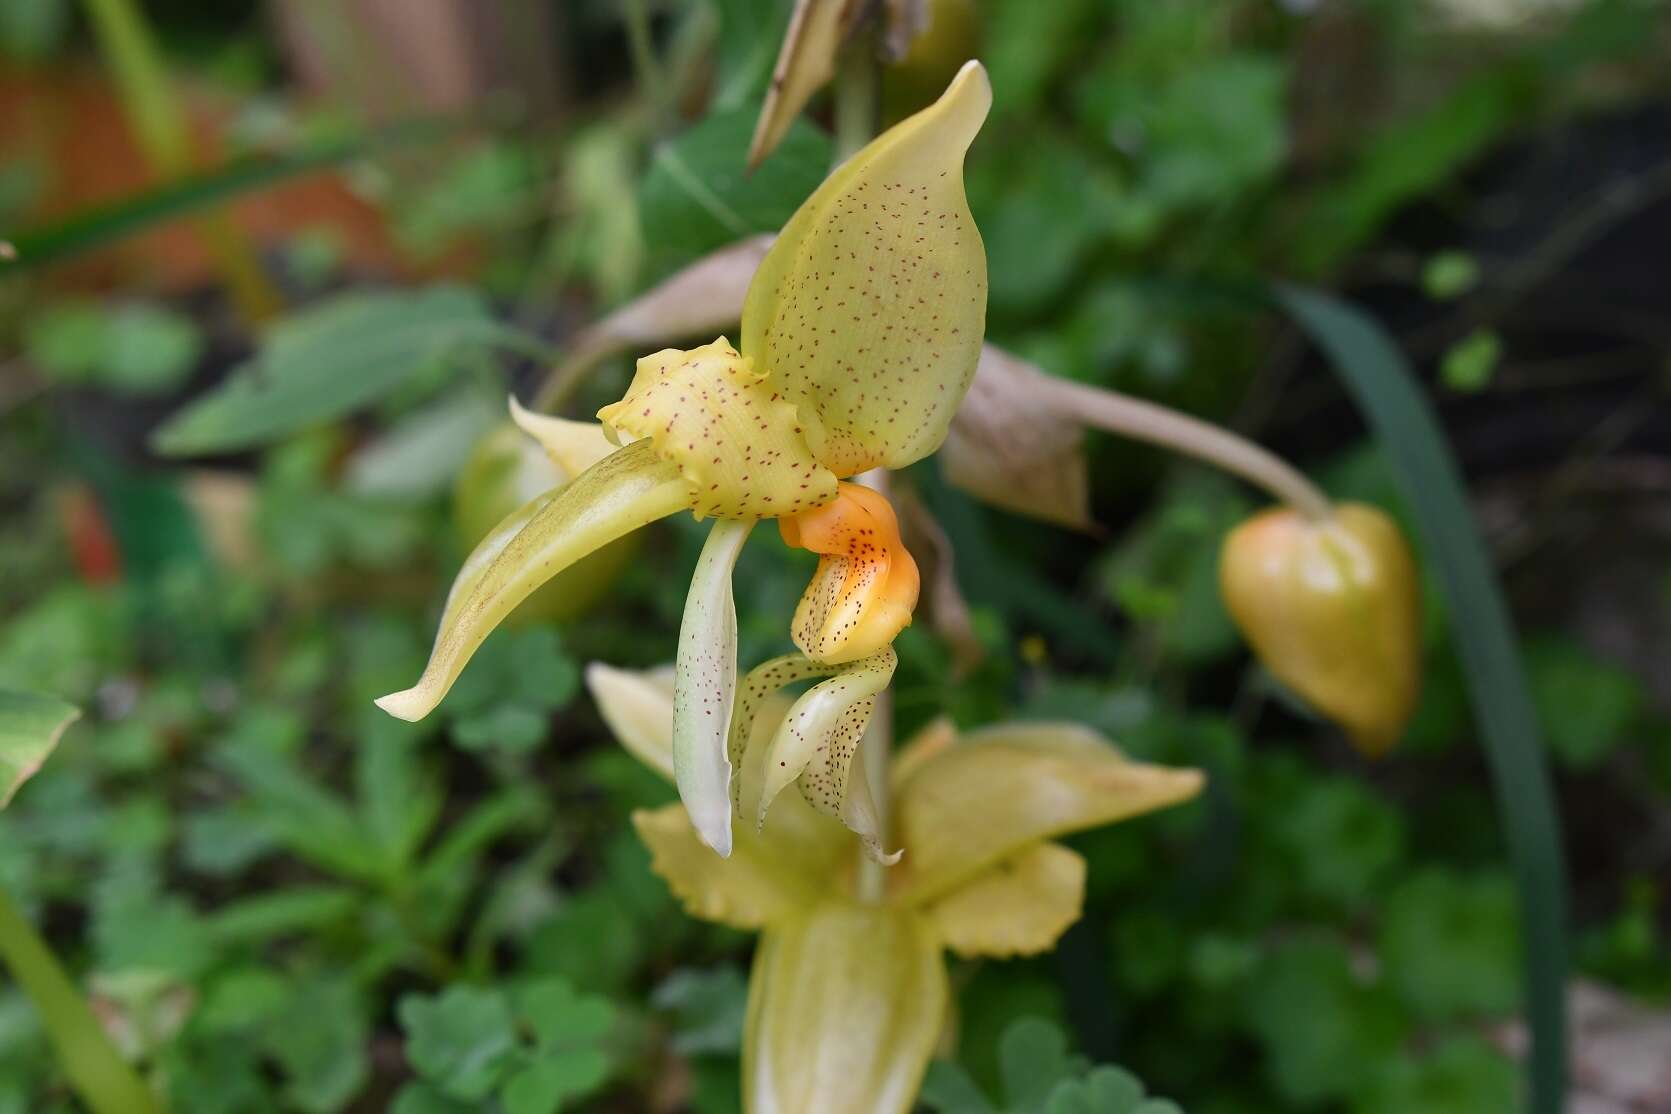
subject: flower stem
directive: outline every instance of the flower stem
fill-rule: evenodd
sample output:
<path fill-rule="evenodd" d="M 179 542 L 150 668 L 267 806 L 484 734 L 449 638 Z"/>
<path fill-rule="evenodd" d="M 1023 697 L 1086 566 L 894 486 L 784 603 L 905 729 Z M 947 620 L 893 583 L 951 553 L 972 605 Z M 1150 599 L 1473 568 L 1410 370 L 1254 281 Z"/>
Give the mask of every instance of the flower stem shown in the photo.
<path fill-rule="evenodd" d="M 88 1006 L 45 943 L 4 892 L 0 890 L 0 959 L 36 1006 L 71 1087 L 94 1114 L 161 1114 L 162 1106 L 130 1066 L 124 1062 Z"/>
<path fill-rule="evenodd" d="M 1189 455 L 1238 476 L 1287 503 L 1313 521 L 1328 518 L 1333 511 L 1327 496 L 1301 472 L 1268 450 L 1224 428 L 1144 400 L 1053 376 L 1040 377 L 1036 387 L 1048 405 L 1064 418 Z"/>
<path fill-rule="evenodd" d="M 834 89 L 835 165 L 843 163 L 875 137 L 880 114 L 880 74 L 871 35 L 859 33 L 843 53 Z"/>

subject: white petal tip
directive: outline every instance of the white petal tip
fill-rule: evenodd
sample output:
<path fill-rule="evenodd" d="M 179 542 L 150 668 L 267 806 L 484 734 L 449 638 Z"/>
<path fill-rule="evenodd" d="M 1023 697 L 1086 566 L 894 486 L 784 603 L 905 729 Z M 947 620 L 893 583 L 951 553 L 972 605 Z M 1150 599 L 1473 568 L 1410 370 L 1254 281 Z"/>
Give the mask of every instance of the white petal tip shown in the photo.
<path fill-rule="evenodd" d="M 433 708 L 433 703 L 428 701 L 420 689 L 412 688 L 398 692 L 389 694 L 375 700 L 375 704 L 381 709 L 392 716 L 410 722 L 416 722 L 424 718 Z"/>
<path fill-rule="evenodd" d="M 695 829 L 700 840 L 717 854 L 720 858 L 728 859 L 732 851 L 732 834 L 728 821 L 721 829 L 717 830 L 699 825 Z"/>

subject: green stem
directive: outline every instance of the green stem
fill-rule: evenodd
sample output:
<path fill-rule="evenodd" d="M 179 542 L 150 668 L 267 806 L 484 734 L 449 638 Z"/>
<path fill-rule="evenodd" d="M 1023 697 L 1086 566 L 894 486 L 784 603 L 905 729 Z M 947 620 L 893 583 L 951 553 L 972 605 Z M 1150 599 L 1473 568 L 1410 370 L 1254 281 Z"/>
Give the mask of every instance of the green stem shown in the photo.
<path fill-rule="evenodd" d="M 839 165 L 865 146 L 876 134 L 880 116 L 880 73 L 870 35 L 861 34 L 845 49 L 835 83 L 835 164 Z"/>
<path fill-rule="evenodd" d="M 124 1062 L 88 1006 L 44 942 L 4 893 L 0 890 L 0 963 L 7 967 L 38 1010 L 71 1087 L 94 1114 L 161 1114 L 163 1107 L 130 1066 Z"/>
<path fill-rule="evenodd" d="M 635 80 L 649 107 L 654 133 L 659 136 L 666 132 L 672 120 L 672 105 L 669 93 L 670 88 L 656 54 L 646 0 L 625 0 L 624 13 Z"/>

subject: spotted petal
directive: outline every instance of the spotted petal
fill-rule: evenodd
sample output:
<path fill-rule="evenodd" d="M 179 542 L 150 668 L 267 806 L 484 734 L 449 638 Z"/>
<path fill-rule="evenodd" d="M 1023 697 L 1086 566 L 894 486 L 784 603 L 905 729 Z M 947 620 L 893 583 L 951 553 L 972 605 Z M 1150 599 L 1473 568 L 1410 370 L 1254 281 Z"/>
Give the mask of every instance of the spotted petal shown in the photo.
<path fill-rule="evenodd" d="M 966 202 L 962 177 L 963 157 L 990 108 L 991 90 L 984 68 L 970 61 L 937 102 L 881 135 L 831 175 L 787 224 L 754 277 L 742 313 L 742 353 L 769 371 L 773 386 L 797 407 L 818 458 L 840 478 L 876 467 L 901 468 L 938 448 L 975 372 L 984 330 L 987 286 L 985 251 Z"/>
<path fill-rule="evenodd" d="M 538 497 L 505 519 L 469 554 L 452 586 L 428 663 L 416 686 L 378 699 L 377 704 L 392 715 L 405 720 L 421 720 L 439 703 L 483 640 L 529 594 L 577 560 L 640 527 L 690 505 L 690 490 L 676 468 L 658 459 L 648 446 L 635 443 L 598 462 L 562 489 Z"/>
<path fill-rule="evenodd" d="M 672 759 L 677 787 L 700 837 L 722 857 L 731 853 L 731 766 L 726 749 L 736 690 L 737 621 L 732 586 L 733 568 L 754 523 L 746 520 L 719 519 L 713 524 L 690 583 L 675 665 L 672 731 Z"/>

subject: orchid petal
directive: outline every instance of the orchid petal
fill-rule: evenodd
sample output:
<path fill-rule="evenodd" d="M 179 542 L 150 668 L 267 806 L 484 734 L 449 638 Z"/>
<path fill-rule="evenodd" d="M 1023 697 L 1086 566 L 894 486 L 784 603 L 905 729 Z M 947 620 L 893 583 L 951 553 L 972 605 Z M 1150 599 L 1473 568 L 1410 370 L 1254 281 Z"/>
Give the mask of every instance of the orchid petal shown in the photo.
<path fill-rule="evenodd" d="M 742 311 L 742 351 L 770 372 L 772 385 L 797 407 L 820 461 L 842 478 L 879 466 L 901 468 L 938 448 L 975 372 L 985 324 L 987 260 L 968 207 L 962 180 L 963 157 L 991 106 L 991 89 L 983 66 L 966 63 L 940 100 L 881 135 L 833 173 L 787 224 L 755 275 Z"/>
<path fill-rule="evenodd" d="M 649 768 L 671 782 L 675 776 L 672 755 L 673 670 L 671 666 L 645 671 L 625 670 L 594 662 L 585 669 L 585 681 L 605 723 L 622 746 Z"/>
<path fill-rule="evenodd" d="M 732 586 L 734 565 L 753 526 L 753 521 L 720 519 L 713 524 L 690 583 L 675 664 L 672 730 L 672 757 L 677 787 L 700 837 L 723 858 L 731 853 L 731 765 L 726 751 L 736 691 L 737 621 Z"/>
<path fill-rule="evenodd" d="M 757 950 L 751 978 L 743 1051 L 744 1109 L 750 1114 L 904 1114 L 911 1109 L 947 1012 L 948 990 L 939 944 L 928 922 L 910 910 L 884 905 L 868 906 L 829 899 L 785 921 L 770 923 Z"/>
<path fill-rule="evenodd" d="M 1037 955 L 1051 949 L 1064 931 L 1079 919 L 1082 911 L 1086 865 L 1082 856 L 1058 844 L 1040 841 L 1004 859 L 926 907 L 924 911 L 934 923 L 947 947 L 963 957 Z"/>
<path fill-rule="evenodd" d="M 790 701 L 785 700 L 772 716 L 769 730 L 762 730 L 767 715 L 762 710 L 786 686 L 809 678 L 828 676 L 832 667 L 813 662 L 803 654 L 795 653 L 770 659 L 749 671 L 740 685 L 728 740 L 728 757 L 739 774 L 732 782 L 732 800 L 740 816 L 762 815 L 764 811 L 760 801 L 764 780 L 764 764 L 771 738 L 790 707 Z"/>
<path fill-rule="evenodd" d="M 597 413 L 610 432 L 648 439 L 662 459 L 677 465 L 689 483 L 697 515 L 755 519 L 798 514 L 834 499 L 837 479 L 813 457 L 795 406 L 785 400 L 754 361 L 739 355 L 724 338 L 689 351 L 666 349 L 640 359 L 627 395 Z"/>
<path fill-rule="evenodd" d="M 508 400 L 511 418 L 523 432 L 537 441 L 566 479 L 578 475 L 614 452 L 617 446 L 608 439 L 600 423 L 580 421 L 529 411 L 513 396 Z"/>
<path fill-rule="evenodd" d="M 866 658 L 889 644 L 910 621 L 921 589 L 917 565 L 901 540 L 898 521 L 885 495 L 859 484 L 840 483 L 834 502 L 791 518 L 779 518 L 780 533 L 787 544 L 821 554 L 817 569 L 797 607 L 791 630 L 796 645 L 814 661 L 840 663 Z"/>
<path fill-rule="evenodd" d="M 757 817 L 762 822 L 779 793 L 792 782 L 798 782 L 803 796 L 817 811 L 847 823 L 863 816 L 849 810 L 850 776 L 863 734 L 874 708 L 874 697 L 888 685 L 898 661 L 890 646 L 869 657 L 840 667 L 830 678 L 815 685 L 797 699 L 771 739 L 762 766 L 762 782 Z M 881 848 L 881 833 L 873 826 L 867 831 L 853 829 L 865 842 L 868 853 L 882 861 L 896 860 Z"/>
<path fill-rule="evenodd" d="M 690 505 L 690 489 L 674 467 L 658 460 L 650 447 L 635 444 L 614 452 L 561 489 L 534 499 L 495 528 L 466 559 L 451 589 L 431 654 L 420 680 L 411 688 L 382 697 L 375 703 L 393 716 L 414 721 L 423 718 L 439 703 L 482 641 L 520 603 L 538 587 L 576 561 L 621 536 Z"/>
<path fill-rule="evenodd" d="M 731 855 L 720 858 L 701 838 L 683 805 L 671 805 L 652 811 L 638 810 L 631 818 L 639 836 L 651 853 L 651 869 L 664 880 L 690 916 L 744 930 L 758 930 L 770 922 L 785 918 L 797 908 L 816 900 L 824 874 L 783 854 L 766 835 L 739 830 Z"/>
<path fill-rule="evenodd" d="M 1204 776 L 1197 770 L 1175 769 L 1133 761 L 1094 732 L 1074 724 L 1005 724 L 965 734 L 960 742 L 923 761 L 899 789 L 896 834 L 909 851 L 901 895 L 923 903 L 941 897 L 1017 851 L 1040 840 L 1121 820 L 1186 800 L 1200 791 Z"/>

